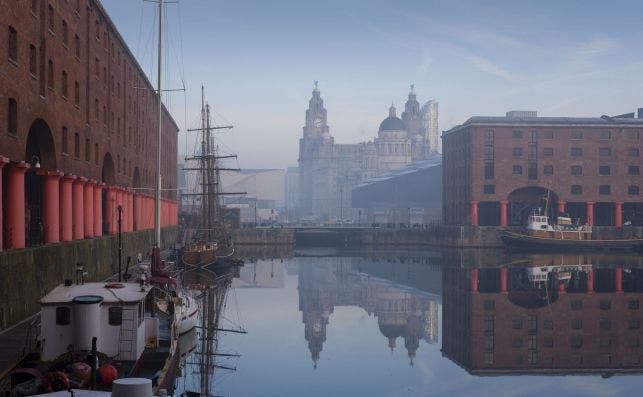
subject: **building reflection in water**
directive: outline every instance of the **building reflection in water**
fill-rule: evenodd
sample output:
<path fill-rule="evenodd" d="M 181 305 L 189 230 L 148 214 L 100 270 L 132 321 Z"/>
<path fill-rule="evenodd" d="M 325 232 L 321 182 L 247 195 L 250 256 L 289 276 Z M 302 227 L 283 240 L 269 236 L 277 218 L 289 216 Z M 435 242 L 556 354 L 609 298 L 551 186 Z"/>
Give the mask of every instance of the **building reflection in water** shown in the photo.
<path fill-rule="evenodd" d="M 418 263 L 401 263 L 396 260 L 379 261 L 362 258 L 295 258 L 299 262 L 298 277 L 299 307 L 305 327 L 305 335 L 314 365 L 316 368 L 326 337 L 326 330 L 335 307 L 340 306 L 355 306 L 364 309 L 368 314 L 376 317 L 382 335 L 388 339 L 388 347 L 395 350 L 398 339 L 402 339 L 412 365 L 421 340 L 434 345 L 438 340 L 440 273 L 439 269 Z M 403 279 L 409 279 L 409 283 L 405 284 Z"/>
<path fill-rule="evenodd" d="M 474 375 L 598 373 L 608 376 L 617 373 L 642 372 L 640 329 L 643 309 L 640 305 L 643 293 L 643 271 L 637 258 L 603 257 L 565 255 L 561 256 L 533 256 L 527 262 L 495 267 L 445 267 L 442 276 L 443 284 L 442 353 Z"/>

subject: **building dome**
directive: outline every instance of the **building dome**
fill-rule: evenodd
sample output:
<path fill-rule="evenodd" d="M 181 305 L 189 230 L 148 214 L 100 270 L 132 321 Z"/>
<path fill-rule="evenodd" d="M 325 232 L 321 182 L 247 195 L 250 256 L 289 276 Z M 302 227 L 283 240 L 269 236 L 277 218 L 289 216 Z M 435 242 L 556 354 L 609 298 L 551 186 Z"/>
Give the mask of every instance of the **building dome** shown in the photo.
<path fill-rule="evenodd" d="M 396 116 L 396 110 L 392 104 L 389 110 L 389 116 L 380 123 L 379 131 L 395 131 L 406 130 L 405 124 L 401 119 Z"/>

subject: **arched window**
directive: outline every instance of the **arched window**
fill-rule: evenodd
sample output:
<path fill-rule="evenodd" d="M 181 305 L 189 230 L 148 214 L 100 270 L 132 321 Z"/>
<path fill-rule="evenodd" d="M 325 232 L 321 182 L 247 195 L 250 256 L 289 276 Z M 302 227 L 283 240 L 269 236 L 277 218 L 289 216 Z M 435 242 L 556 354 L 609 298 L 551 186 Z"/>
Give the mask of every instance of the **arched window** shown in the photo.
<path fill-rule="evenodd" d="M 67 46 L 68 44 L 68 26 L 66 21 L 64 20 L 62 20 L 62 41 L 63 45 Z"/>

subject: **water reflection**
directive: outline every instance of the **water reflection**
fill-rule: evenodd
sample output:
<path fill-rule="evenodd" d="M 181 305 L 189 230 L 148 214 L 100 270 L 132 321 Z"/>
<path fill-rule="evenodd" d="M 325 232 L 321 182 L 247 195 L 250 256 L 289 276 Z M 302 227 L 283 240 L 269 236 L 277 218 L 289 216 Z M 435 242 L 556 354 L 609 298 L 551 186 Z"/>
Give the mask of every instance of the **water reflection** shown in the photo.
<path fill-rule="evenodd" d="M 617 374 L 641 374 L 640 301 L 643 290 L 643 264 L 640 257 L 592 255 L 542 255 L 520 256 L 490 251 L 447 251 L 345 252 L 317 250 L 294 253 L 290 258 L 248 260 L 232 283 L 234 298 L 243 317 L 247 335 L 219 334 L 220 348 L 241 353 L 238 369 L 216 385 L 219 395 L 359 395 L 380 396 L 403 395 L 500 395 L 511 389 L 517 395 L 627 395 L 637 392 L 643 384 L 641 376 L 602 378 Z M 576 379 L 556 375 L 597 375 L 583 378 L 581 387 Z M 528 375 L 553 375 L 535 380 Z"/>
<path fill-rule="evenodd" d="M 314 263 L 300 264 L 298 274 L 299 308 L 305 328 L 305 337 L 311 354 L 311 358 L 316 366 L 326 338 L 326 332 L 330 316 L 338 306 L 352 306 L 359 307 L 375 317 L 381 333 L 388 341 L 388 347 L 393 351 L 399 338 L 403 339 L 411 365 L 412 364 L 421 339 L 431 344 L 436 343 L 438 338 L 438 311 L 439 295 L 428 290 L 430 283 L 427 283 L 427 290 L 418 289 L 394 282 L 401 270 L 405 270 L 409 280 L 420 281 L 431 271 L 435 277 L 440 274 L 435 270 L 418 268 L 420 265 L 405 264 L 404 269 L 399 269 L 400 263 L 390 262 L 386 263 L 368 262 L 361 258 L 335 258 L 328 260 L 319 259 Z M 417 273 L 413 278 L 410 273 Z"/>
<path fill-rule="evenodd" d="M 638 258 L 567 255 L 557 256 L 539 255 L 525 260 L 498 266 L 463 267 L 445 267 L 443 274 L 443 354 L 474 375 L 553 374 L 600 373 L 606 376 L 617 373 L 641 372 L 640 328 L 641 314 L 639 307 L 643 286 L 643 272 L 638 263 Z"/>

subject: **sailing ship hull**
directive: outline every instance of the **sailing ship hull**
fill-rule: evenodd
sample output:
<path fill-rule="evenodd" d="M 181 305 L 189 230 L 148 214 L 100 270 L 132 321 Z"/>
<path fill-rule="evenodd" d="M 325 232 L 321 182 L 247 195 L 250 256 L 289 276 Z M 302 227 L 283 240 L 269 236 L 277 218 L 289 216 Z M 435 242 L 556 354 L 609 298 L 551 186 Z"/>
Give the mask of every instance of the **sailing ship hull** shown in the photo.
<path fill-rule="evenodd" d="M 578 240 L 535 236 L 508 231 L 502 231 L 501 238 L 506 247 L 510 249 L 533 250 L 562 251 L 618 251 L 643 252 L 643 239 L 620 239 L 610 240 L 592 239 Z"/>

